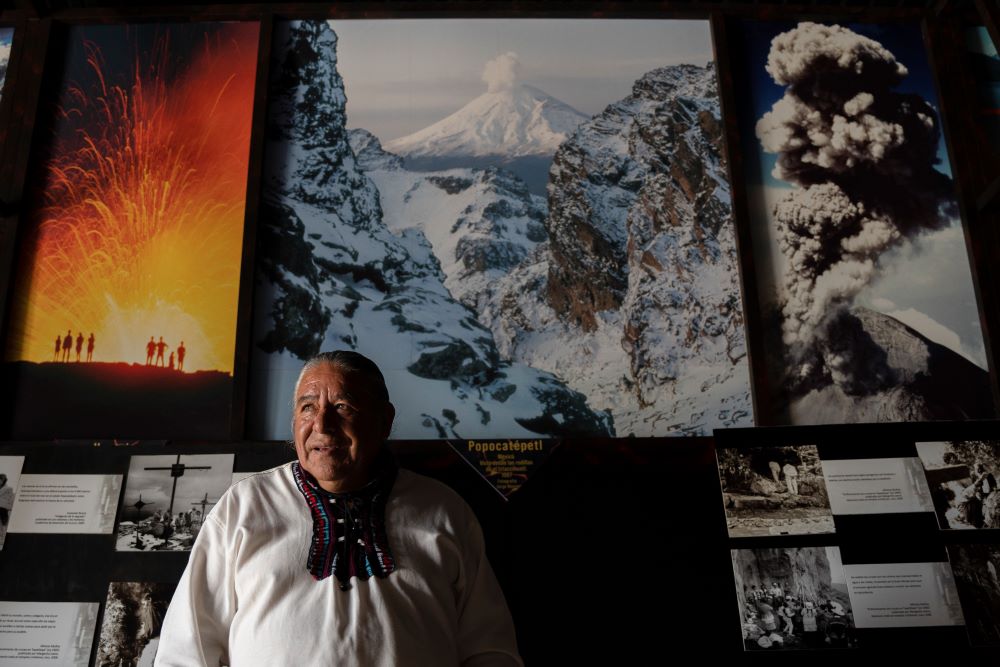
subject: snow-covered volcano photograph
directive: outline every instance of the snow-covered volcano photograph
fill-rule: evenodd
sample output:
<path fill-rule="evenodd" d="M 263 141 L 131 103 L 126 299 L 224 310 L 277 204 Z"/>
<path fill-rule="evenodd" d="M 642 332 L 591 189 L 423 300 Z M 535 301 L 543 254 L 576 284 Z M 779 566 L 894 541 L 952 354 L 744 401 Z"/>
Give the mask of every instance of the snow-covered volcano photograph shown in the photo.
<path fill-rule="evenodd" d="M 744 48 L 734 54 L 749 90 L 738 93 L 750 205 L 754 263 L 774 419 L 780 423 L 803 424 L 986 418 L 994 415 L 980 318 L 937 98 L 918 24 L 838 24 L 747 22 L 740 32 Z"/>
<path fill-rule="evenodd" d="M 393 436 L 400 439 L 565 436 L 601 437 L 703 435 L 719 427 L 752 425 L 752 412 L 734 234 L 716 75 L 708 21 L 657 20 L 351 20 L 285 22 L 276 27 L 270 82 L 265 186 L 255 291 L 250 435 L 259 439 L 288 439 L 293 384 L 304 359 L 322 350 L 353 348 L 380 364 L 397 410 Z"/>

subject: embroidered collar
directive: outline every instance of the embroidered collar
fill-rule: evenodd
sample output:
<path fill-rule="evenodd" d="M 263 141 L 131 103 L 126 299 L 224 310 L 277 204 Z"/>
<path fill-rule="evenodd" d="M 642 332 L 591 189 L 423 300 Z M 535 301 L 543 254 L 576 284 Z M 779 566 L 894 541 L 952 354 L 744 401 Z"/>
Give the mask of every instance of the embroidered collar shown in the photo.
<path fill-rule="evenodd" d="M 385 578 L 396 569 L 395 560 L 390 550 L 385 528 L 385 506 L 397 475 L 397 465 L 388 450 L 384 450 L 375 464 L 377 472 L 374 480 L 360 490 L 350 493 L 332 493 L 323 489 L 312 475 L 303 469 L 297 460 L 292 465 L 293 477 L 309 508 L 313 521 L 313 533 L 306 568 L 317 582 L 335 574 L 342 591 L 351 588 L 350 580 L 353 576 L 365 581 L 373 576 Z"/>

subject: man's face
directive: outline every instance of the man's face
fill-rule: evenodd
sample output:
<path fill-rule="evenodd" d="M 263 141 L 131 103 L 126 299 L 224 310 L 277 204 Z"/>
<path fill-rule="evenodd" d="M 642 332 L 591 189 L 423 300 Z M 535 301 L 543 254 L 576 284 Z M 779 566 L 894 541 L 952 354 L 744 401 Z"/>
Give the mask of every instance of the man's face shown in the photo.
<path fill-rule="evenodd" d="M 323 489 L 333 492 L 346 492 L 358 490 L 370 481 L 372 464 L 390 431 L 394 414 L 394 406 L 375 397 L 369 382 L 361 374 L 344 371 L 330 364 L 324 363 L 305 372 L 296 388 L 292 424 L 295 446 L 299 461 L 303 468 L 317 479 Z"/>

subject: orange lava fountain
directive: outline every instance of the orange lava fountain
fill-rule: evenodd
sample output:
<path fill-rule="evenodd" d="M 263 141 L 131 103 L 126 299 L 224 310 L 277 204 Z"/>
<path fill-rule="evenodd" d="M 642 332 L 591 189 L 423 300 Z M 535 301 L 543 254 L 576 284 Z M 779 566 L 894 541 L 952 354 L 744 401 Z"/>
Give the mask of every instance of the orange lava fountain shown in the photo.
<path fill-rule="evenodd" d="M 187 353 L 183 370 L 215 369 L 232 373 L 258 32 L 257 23 L 226 23 L 209 32 L 197 24 L 164 26 L 148 54 L 133 45 L 135 54 L 127 72 L 110 72 L 98 42 L 83 41 L 93 81 L 87 85 L 71 84 L 62 93 L 52 155 L 46 166 L 40 206 L 35 215 L 35 250 L 26 252 L 15 297 L 8 360 L 52 361 L 56 335 L 95 334 L 94 361 L 145 362 L 148 337 L 164 337 L 168 356 L 183 340 Z M 172 54 L 170 35 L 182 30 L 199 30 L 205 35 L 195 52 Z"/>

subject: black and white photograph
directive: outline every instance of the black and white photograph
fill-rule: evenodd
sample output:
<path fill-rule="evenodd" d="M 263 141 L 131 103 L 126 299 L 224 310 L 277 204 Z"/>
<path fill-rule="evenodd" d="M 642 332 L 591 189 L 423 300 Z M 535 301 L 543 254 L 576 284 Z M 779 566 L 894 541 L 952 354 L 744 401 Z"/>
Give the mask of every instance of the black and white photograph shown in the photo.
<path fill-rule="evenodd" d="M 175 588 L 176 583 L 130 582 L 112 582 L 109 586 L 95 662 L 95 667 L 152 667 L 156 655 L 162 622 Z"/>
<path fill-rule="evenodd" d="M 852 648 L 856 645 L 854 620 L 839 548 L 835 547 L 807 547 L 809 548 L 738 549 L 731 552 L 745 650 L 780 649 Z"/>
<path fill-rule="evenodd" d="M 1000 473 L 1000 441 L 965 441 L 917 442 L 916 446 L 930 490 L 940 529 L 1000 529 L 1000 496 L 997 492 L 997 477 Z"/>
<path fill-rule="evenodd" d="M 739 69 L 733 75 L 745 89 L 737 93 L 743 143 L 756 285 L 771 408 L 776 424 L 858 423 L 983 418 L 996 416 L 969 256 L 939 110 L 940 104 L 918 22 L 835 24 L 747 21 L 740 23 L 741 48 L 733 55 Z"/>
<path fill-rule="evenodd" d="M 197 535 L 207 514 L 231 484 L 234 454 L 218 454 L 214 455 L 157 455 L 132 457 L 118 524 L 116 550 L 121 551 L 188 551 Z"/>
<path fill-rule="evenodd" d="M 833 533 L 835 528 L 822 466 L 816 445 L 753 447 L 744 449 L 726 448 L 716 450 L 729 537 L 745 537 Z"/>
<path fill-rule="evenodd" d="M 948 554 L 962 606 L 969 639 L 973 645 L 1000 644 L 1000 545 L 992 544 L 956 544 L 948 546 Z"/>
<path fill-rule="evenodd" d="M 24 456 L 1 456 L 0 461 L 0 549 L 1 551 L 5 542 L 10 522 L 20 475 L 24 460 Z"/>

